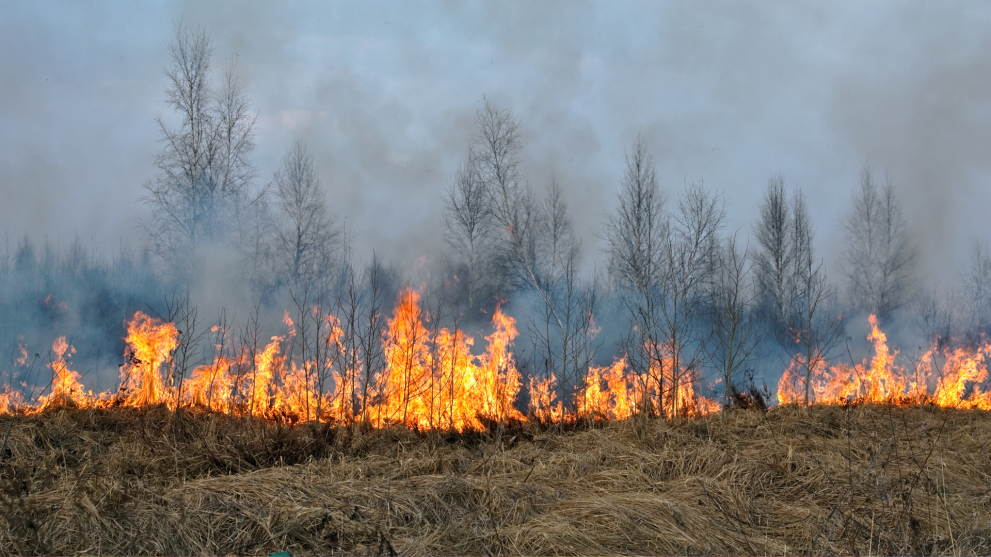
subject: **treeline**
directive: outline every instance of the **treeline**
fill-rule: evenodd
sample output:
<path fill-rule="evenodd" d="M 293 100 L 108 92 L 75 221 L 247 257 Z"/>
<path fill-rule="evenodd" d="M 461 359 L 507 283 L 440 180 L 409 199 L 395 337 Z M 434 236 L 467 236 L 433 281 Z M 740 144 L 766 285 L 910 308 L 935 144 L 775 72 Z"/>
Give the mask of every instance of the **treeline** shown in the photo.
<path fill-rule="evenodd" d="M 209 360 L 213 324 L 225 331 L 237 329 L 256 344 L 286 316 L 294 329 L 291 351 L 319 353 L 329 314 L 342 326 L 349 366 L 370 378 L 383 367 L 382 335 L 399 291 L 408 285 L 422 291 L 421 301 L 433 325 L 474 331 L 485 326 L 499 304 L 517 318 L 516 364 L 525 378 L 555 379 L 558 399 L 573 409 L 590 367 L 625 357 L 628 368 L 639 375 L 669 366 L 673 375 L 658 378 L 671 400 L 678 401 L 679 384 L 712 384 L 729 401 L 735 387 L 754 389 L 765 371 L 772 385 L 787 359 L 800 352 L 808 376 L 823 359 L 833 357 L 848 335 L 845 327 L 875 313 L 883 323 L 910 324 L 922 342 L 973 342 L 991 331 L 991 257 L 985 247 L 976 244 L 969 264 L 943 286 L 926 288 L 917 278 L 917 252 L 892 179 L 864 164 L 845 220 L 842 265 L 830 274 L 817 250 L 815 218 L 800 189 L 789 186 L 783 176 L 772 175 L 758 203 L 751 231 L 726 230 L 726 195 L 699 182 L 672 189 L 658 183 L 651 147 L 639 137 L 627 149 L 625 173 L 617 177 L 615 206 L 602 227 L 607 259 L 592 273 L 582 271 L 589 251 L 576 232 L 567 201 L 568 185 L 554 180 L 539 188 L 524 173 L 522 124 L 511 111 L 484 100 L 457 169 L 442 195 L 447 258 L 436 262 L 427 284 L 404 284 L 401 272 L 378 257 L 358 258 L 350 247 L 349 233 L 332 214 L 313 154 L 299 141 L 288 147 L 279 168 L 264 180 L 252 160 L 257 121 L 233 61 L 215 72 L 209 35 L 178 25 L 169 43 L 166 98 L 171 114 L 157 117 L 163 145 L 142 199 L 149 211 L 137 225 L 142 234 L 138 255 L 124 250 L 108 260 L 76 241 L 67 247 L 37 246 L 27 239 L 9 243 L 0 264 L 0 306 L 5 368 L 23 375 L 22 348 L 30 343 L 30 360 L 45 336 L 68 335 L 82 355 L 103 361 L 121 353 L 122 323 L 138 308 L 184 323 L 182 345 L 191 365 Z M 196 312 L 212 303 L 205 284 L 221 285 L 241 307 L 241 314 Z"/>
<path fill-rule="evenodd" d="M 46 239 L 40 246 L 25 236 L 17 241 L 5 235 L 0 246 L 0 351 L 0 383 L 26 387 L 50 381 L 52 372 L 44 367 L 51 361 L 50 347 L 57 336 L 65 336 L 77 351 L 76 360 L 85 364 L 82 369 L 87 386 L 95 385 L 100 368 L 116 369 L 124 349 L 123 324 L 137 310 L 161 307 L 169 291 L 157 275 L 147 254 L 139 255 L 123 247 L 110 257 L 95 246 L 87 245 L 78 236 L 64 246 Z"/>

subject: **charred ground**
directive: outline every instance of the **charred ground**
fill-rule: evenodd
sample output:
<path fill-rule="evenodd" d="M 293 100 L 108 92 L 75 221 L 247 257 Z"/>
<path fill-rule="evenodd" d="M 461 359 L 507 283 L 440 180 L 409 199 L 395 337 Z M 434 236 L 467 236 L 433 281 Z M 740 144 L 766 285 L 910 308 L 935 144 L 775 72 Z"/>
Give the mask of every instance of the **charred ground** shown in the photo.
<path fill-rule="evenodd" d="M 2 554 L 268 554 L 286 549 L 293 554 L 862 554 L 988 554 L 991 550 L 990 416 L 987 412 L 918 407 L 852 405 L 827 407 L 730 410 L 695 419 L 670 422 L 637 418 L 618 422 L 545 426 L 516 424 L 473 433 L 420 433 L 400 428 L 372 430 L 277 422 L 164 408 L 56 409 L 30 416 L 0 416 L 2 486 L 0 524 Z"/>

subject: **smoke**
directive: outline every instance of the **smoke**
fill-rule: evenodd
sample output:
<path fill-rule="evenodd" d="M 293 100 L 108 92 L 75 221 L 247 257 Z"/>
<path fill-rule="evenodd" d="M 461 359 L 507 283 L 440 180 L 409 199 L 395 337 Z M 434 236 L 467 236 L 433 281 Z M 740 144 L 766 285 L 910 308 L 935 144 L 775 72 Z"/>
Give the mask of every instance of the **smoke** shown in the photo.
<path fill-rule="evenodd" d="M 987 154 L 991 148 L 991 134 L 986 123 L 991 111 L 991 102 L 986 93 L 991 85 L 991 63 L 986 54 L 991 46 L 991 36 L 987 32 L 988 13 L 971 5 L 948 13 L 922 5 L 895 12 L 889 20 L 878 22 L 880 28 L 855 40 L 857 50 L 865 54 L 865 62 L 840 74 L 832 105 L 839 126 L 859 152 L 887 171 L 904 198 L 922 255 L 920 270 L 926 279 L 944 284 L 953 281 L 961 263 L 976 238 L 986 243 L 991 236 L 991 227 L 981 215 L 991 198 Z M 918 39 L 908 34 L 909 29 L 923 33 Z"/>
<path fill-rule="evenodd" d="M 140 201 L 162 143 L 153 116 L 164 111 L 166 43 L 175 20 L 210 30 L 216 69 L 233 60 L 258 115 L 255 189 L 267 185 L 288 145 L 301 138 L 314 153 L 333 216 L 348 229 L 357 258 L 364 264 L 374 251 L 411 282 L 425 282 L 423 267 L 442 268 L 448 253 L 441 220 L 441 199 L 468 144 L 483 96 L 514 113 L 523 125 L 523 171 L 537 192 L 554 177 L 563 187 L 576 231 L 583 240 L 585 274 L 604 270 L 601 225 L 614 206 L 626 149 L 641 135 L 655 154 L 659 181 L 672 201 L 685 182 L 700 181 L 729 199 L 727 230 L 748 235 L 766 179 L 777 172 L 806 193 L 817 230 L 816 249 L 827 261 L 830 278 L 842 288 L 843 221 L 864 160 L 890 175 L 907 211 L 920 254 L 918 272 L 922 284 L 953 285 L 973 240 L 991 240 L 991 227 L 981 210 L 989 204 L 991 87 L 991 10 L 983 3 L 963 3 L 948 11 L 925 3 L 740 4 L 736 3 L 602 5 L 570 2 L 529 4 L 350 5 L 182 2 L 158 7 L 96 5 L 45 7 L 30 3 L 6 5 L 0 26 L 0 221 L 13 239 L 27 233 L 36 245 L 69 245 L 76 234 L 109 262 L 122 243 L 139 259 L 144 244 L 135 224 L 148 210 Z M 194 295 L 211 306 L 236 308 L 242 316 L 251 311 L 250 292 L 232 276 L 240 272 L 232 255 L 221 250 L 204 265 Z M 169 286 L 153 285 L 135 297 L 158 301 Z"/>
<path fill-rule="evenodd" d="M 79 232 L 111 248 L 128 232 L 158 144 L 151 116 L 162 110 L 164 43 L 175 19 L 210 30 L 218 66 L 233 58 L 261 117 L 257 155 L 260 185 L 270 177 L 286 144 L 302 137 L 316 153 L 335 213 L 351 227 L 363 254 L 375 249 L 400 257 L 439 256 L 442 250 L 437 201 L 464 149 L 482 94 L 515 111 L 525 128 L 527 173 L 536 187 L 556 177 L 565 187 L 581 233 L 591 248 L 620 174 L 624 149 L 641 133 L 657 151 L 661 182 L 670 189 L 701 178 L 733 199 L 733 227 L 747 230 L 766 176 L 779 172 L 810 195 L 825 252 L 835 259 L 841 220 L 861 162 L 867 159 L 890 173 L 905 194 L 928 267 L 954 267 L 961 254 L 945 247 L 988 235 L 972 213 L 986 195 L 988 131 L 980 123 L 987 114 L 987 9 L 978 3 L 943 12 L 922 4 L 813 6 L 712 4 L 702 6 L 630 5 L 601 9 L 594 5 L 543 3 L 538 6 L 439 5 L 427 10 L 402 4 L 336 7 L 299 5 L 293 11 L 263 3 L 185 3 L 147 12 L 137 9 L 46 10 L 28 5 L 10 7 L 4 28 L 2 179 L 10 204 L 2 217 L 12 230 L 68 238 Z"/>

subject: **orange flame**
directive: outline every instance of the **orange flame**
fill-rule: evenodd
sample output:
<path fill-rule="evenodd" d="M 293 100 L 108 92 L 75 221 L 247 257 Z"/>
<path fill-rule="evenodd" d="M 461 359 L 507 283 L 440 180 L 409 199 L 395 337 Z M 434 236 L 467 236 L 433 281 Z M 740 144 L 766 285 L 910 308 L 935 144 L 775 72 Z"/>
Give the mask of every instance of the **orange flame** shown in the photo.
<path fill-rule="evenodd" d="M 166 387 L 160 371 L 163 364 L 171 364 L 172 353 L 178 345 L 178 332 L 174 324 L 154 319 L 139 311 L 128 325 L 126 341 L 129 348 L 127 362 L 121 369 L 121 390 L 126 393 L 126 404 L 132 406 L 153 405 L 168 402 Z M 134 387 L 129 386 L 133 381 Z"/>
<path fill-rule="evenodd" d="M 519 374 L 509 352 L 509 347 L 517 334 L 514 320 L 497 309 L 493 317 L 495 332 L 486 338 L 488 345 L 485 354 L 474 358 L 469 351 L 474 340 L 460 332 L 441 329 L 434 334 L 423 324 L 425 318 L 418 305 L 419 295 L 408 289 L 400 295 L 400 301 L 387 333 L 385 350 L 386 362 L 385 370 L 376 378 L 376 395 L 367 412 L 377 425 L 398 424 L 421 429 L 448 428 L 459 430 L 483 428 L 482 419 L 504 420 L 524 418 L 513 405 L 521 387 Z"/>
<path fill-rule="evenodd" d="M 15 360 L 15 366 L 23 366 L 26 364 L 28 357 L 27 347 L 23 342 L 23 336 L 18 337 L 17 349 L 20 353 L 20 357 Z"/>
<path fill-rule="evenodd" d="M 85 397 L 79 374 L 69 369 L 66 358 L 76 350 L 68 344 L 64 336 L 58 338 L 54 343 L 52 348 L 57 358 L 48 365 L 53 371 L 51 395 L 39 397 L 39 405 L 43 408 L 54 406 L 75 406 L 85 402 Z"/>
<path fill-rule="evenodd" d="M 395 425 L 421 429 L 481 430 L 487 423 L 526 419 L 515 405 L 523 386 L 511 349 L 517 333 L 515 320 L 497 308 L 492 319 L 493 329 L 481 354 L 473 354 L 474 339 L 462 331 L 433 327 L 429 316 L 419 306 L 419 294 L 409 289 L 402 292 L 383 339 L 384 367 L 374 377 L 357 380 L 365 355 L 358 352 L 365 349 L 355 343 L 345 346 L 340 322 L 332 315 L 321 317 L 315 309 L 312 318 L 326 324 L 322 361 L 298 358 L 291 348 L 307 341 L 296 337 L 298 328 L 288 313 L 283 314 L 288 336 L 276 336 L 258 353 L 245 348 L 225 352 L 221 343 L 213 362 L 196 367 L 184 382 L 172 360 L 182 335 L 174 325 L 137 312 L 127 325 L 126 350 L 118 396 L 84 394 L 77 375 L 64 362 L 71 349 L 62 338 L 54 346 L 59 358 L 51 365 L 54 375 L 52 395 L 25 406 L 22 395 L 8 386 L 0 398 L 0 411 L 39 411 L 56 399 L 82 405 L 108 405 L 122 402 L 127 405 L 184 404 L 219 412 L 284 420 L 315 419 L 350 423 L 359 418 L 376 427 Z M 715 410 L 715 403 L 697 396 L 686 369 L 674 373 L 672 360 L 665 352 L 643 378 L 628 373 L 624 358 L 605 368 L 591 367 L 575 398 L 577 412 L 572 416 L 594 419 L 623 419 L 639 411 L 670 417 L 676 415 L 694 415 Z M 552 376 L 544 380 L 529 380 L 530 416 L 543 421 L 565 420 L 564 402 L 556 400 L 556 379 Z M 676 384 L 678 393 L 676 406 L 670 392 Z M 355 368 L 341 369 L 335 363 Z"/>
<path fill-rule="evenodd" d="M 991 409 L 991 393 L 981 391 L 988 376 L 985 360 L 991 356 L 991 343 L 973 350 L 956 349 L 944 354 L 939 354 L 935 345 L 920 358 L 911 374 L 895 361 L 899 353 L 888 348 L 886 335 L 880 330 L 875 315 L 870 315 L 871 331 L 867 338 L 872 342 L 874 355 L 870 362 L 865 361 L 852 367 L 842 364 L 828 367 L 821 357 L 808 375 L 810 398 L 809 403 L 832 404 L 847 404 L 852 402 L 906 404 L 928 402 L 944 407 Z M 805 369 L 804 357 L 796 355 L 782 376 L 778 386 L 778 399 L 781 404 L 804 403 Z M 934 386 L 932 395 L 928 394 L 930 385 Z"/>
<path fill-rule="evenodd" d="M 286 313 L 287 336 L 274 336 L 260 351 L 226 350 L 220 340 L 214 361 L 196 367 L 184 383 L 173 359 L 182 339 L 175 325 L 137 312 L 127 325 L 126 350 L 118 395 L 84 393 L 79 374 L 69 368 L 68 360 L 75 350 L 60 336 L 53 345 L 54 359 L 49 365 L 53 373 L 50 394 L 25 403 L 22 391 L 6 386 L 0 396 L 0 412 L 37 412 L 54 405 L 191 405 L 211 411 L 281 420 L 334 420 L 344 424 L 360 420 L 376 427 L 396 425 L 420 429 L 479 430 L 491 423 L 526 419 L 516 406 L 523 384 L 511 350 L 517 333 L 515 320 L 496 308 L 484 351 L 473 354 L 474 339 L 462 331 L 437 327 L 419 305 L 420 296 L 412 290 L 403 290 L 382 341 L 384 364 L 375 376 L 358 379 L 366 356 L 360 343 L 346 344 L 338 318 L 316 312 L 309 318 L 322 325 L 319 356 L 303 358 L 304 338 L 295 336 L 300 330 Z M 810 371 L 802 355 L 795 355 L 778 383 L 778 403 L 848 404 L 857 402 L 892 404 L 931 403 L 947 407 L 991 409 L 991 393 L 987 389 L 991 342 L 973 350 L 961 348 L 940 352 L 935 345 L 910 366 L 899 363 L 899 351 L 891 349 L 875 317 L 869 317 L 873 356 L 856 365 L 830 364 L 817 355 Z M 541 421 L 625 419 L 637 413 L 666 418 L 703 415 L 718 410 L 717 403 L 698 394 L 695 364 L 675 363 L 671 346 L 662 343 L 650 348 L 651 362 L 642 373 L 633 373 L 626 357 L 604 367 L 592 366 L 578 385 L 573 400 L 561 401 L 555 375 L 528 380 L 529 417 Z"/>
<path fill-rule="evenodd" d="M 222 411 L 229 410 L 234 383 L 231 371 L 232 366 L 237 364 L 225 356 L 219 355 L 213 363 L 196 367 L 193 372 L 191 378 L 184 385 L 185 392 L 183 398 L 186 402 L 212 410 Z"/>
<path fill-rule="evenodd" d="M 635 389 L 626 373 L 626 359 L 618 359 L 608 368 L 594 367 L 590 368 L 580 400 L 579 412 L 580 416 L 596 419 L 611 419 L 622 420 L 631 416 L 637 403 L 634 395 Z"/>

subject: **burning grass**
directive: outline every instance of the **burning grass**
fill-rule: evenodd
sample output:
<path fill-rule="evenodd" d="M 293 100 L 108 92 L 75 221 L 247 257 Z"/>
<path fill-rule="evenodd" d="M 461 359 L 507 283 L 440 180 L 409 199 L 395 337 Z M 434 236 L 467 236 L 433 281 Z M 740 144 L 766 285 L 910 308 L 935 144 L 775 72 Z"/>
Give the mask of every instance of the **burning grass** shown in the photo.
<path fill-rule="evenodd" d="M 56 408 L 30 415 L 0 415 L 2 489 L 0 519 L 0 554 L 269 554 L 286 549 L 294 554 L 875 554 L 991 554 L 991 416 L 984 411 L 918 407 L 851 405 L 735 410 L 674 422 L 642 418 L 567 426 L 517 423 L 470 433 L 416 432 L 401 428 L 371 429 L 304 424 L 294 426 L 257 419 L 155 407 L 100 409 Z"/>

